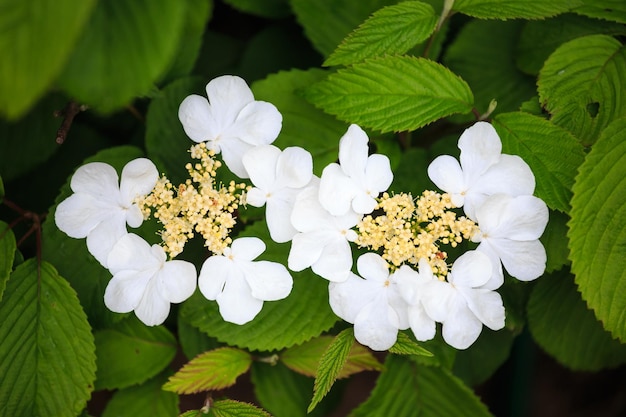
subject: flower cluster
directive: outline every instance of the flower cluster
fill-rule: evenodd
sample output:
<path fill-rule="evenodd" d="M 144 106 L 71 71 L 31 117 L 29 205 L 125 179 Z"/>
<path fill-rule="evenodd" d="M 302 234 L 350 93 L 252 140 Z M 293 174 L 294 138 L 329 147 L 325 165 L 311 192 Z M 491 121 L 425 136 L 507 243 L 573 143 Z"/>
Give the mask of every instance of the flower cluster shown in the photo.
<path fill-rule="evenodd" d="M 57 207 L 57 226 L 73 238 L 87 237 L 88 250 L 114 275 L 105 293 L 105 304 L 115 312 L 134 311 L 147 325 L 160 324 L 167 316 L 170 302 L 183 302 L 197 287 L 206 298 L 217 302 L 223 319 L 241 325 L 257 316 L 264 302 L 286 298 L 292 289 L 291 271 L 311 270 L 329 282 L 329 304 L 337 316 L 353 324 L 357 341 L 375 350 L 387 350 L 396 342 L 398 331 L 410 329 L 420 342 L 434 338 L 439 322 L 444 341 L 460 350 L 469 347 L 478 337 L 484 325 L 496 331 L 505 325 L 505 309 L 497 289 L 504 283 L 504 269 L 513 277 L 527 282 L 540 276 L 545 271 L 546 253 L 539 239 L 549 219 L 546 204 L 533 195 L 535 183 L 531 170 L 521 158 L 503 153 L 500 139 L 491 124 L 480 121 L 464 131 L 459 140 L 460 160 L 444 154 L 429 165 L 428 176 L 444 193 L 428 189 L 418 196 L 387 191 L 394 179 L 388 157 L 369 153 L 367 134 L 358 125 L 350 125 L 339 141 L 338 162 L 327 165 L 319 177 L 313 174 L 312 154 L 297 146 L 281 150 L 272 144 L 281 130 L 282 116 L 272 104 L 255 100 L 248 86 L 238 77 L 226 76 L 213 79 L 207 86 L 207 98 L 191 95 L 179 107 L 179 118 L 187 135 L 198 144 L 191 147 L 191 156 L 200 162 L 186 165 L 190 179 L 177 187 L 156 174 L 156 168 L 146 159 L 134 160 L 124 169 L 118 189 L 116 172 L 105 164 L 89 164 L 79 169 L 72 180 L 73 195 Z M 271 239 L 278 243 L 290 243 L 287 265 L 255 259 L 265 251 L 265 242 L 253 237 L 233 239 L 231 235 L 241 204 L 265 208 L 265 219 Z M 172 259 L 182 251 L 187 240 L 197 234 L 202 235 L 209 253 L 197 277 L 193 264 Z M 150 247 L 142 238 L 126 232 L 126 223 L 134 228 L 151 215 L 162 223 L 162 244 Z M 230 171 L 251 183 L 216 184 L 217 154 Z M 365 253 L 358 257 L 353 273 L 353 251 L 355 247 Z M 96 170 L 108 173 L 107 184 L 101 183 Z"/>

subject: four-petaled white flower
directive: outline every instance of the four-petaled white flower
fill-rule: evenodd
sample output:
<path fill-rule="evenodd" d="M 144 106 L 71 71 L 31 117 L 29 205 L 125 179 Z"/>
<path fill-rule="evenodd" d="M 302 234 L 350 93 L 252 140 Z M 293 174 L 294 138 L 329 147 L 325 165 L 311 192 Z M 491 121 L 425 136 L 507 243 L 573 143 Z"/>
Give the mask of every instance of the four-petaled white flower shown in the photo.
<path fill-rule="evenodd" d="M 311 154 L 300 147 L 288 147 L 283 151 L 272 145 L 263 145 L 251 149 L 243 156 L 243 163 L 255 187 L 248 191 L 246 197 L 246 203 L 256 207 L 266 206 L 265 216 L 270 236 L 275 242 L 282 243 L 290 241 L 297 232 L 290 220 L 296 197 L 300 190 L 311 182 L 313 165 Z"/>
<path fill-rule="evenodd" d="M 460 149 L 460 162 L 448 155 L 439 156 L 428 166 L 428 174 L 433 183 L 451 196 L 453 204 L 459 207 L 463 206 L 465 213 L 470 219 L 475 220 L 475 210 L 488 196 L 498 193 L 505 193 L 513 196 L 522 195 L 532 195 L 535 187 L 535 178 L 529 166 L 519 156 L 502 154 L 502 144 L 497 133 L 491 124 L 484 122 L 478 122 L 464 131 L 457 144 Z"/>
<path fill-rule="evenodd" d="M 380 255 L 372 253 L 366 253 L 357 259 L 357 269 L 361 277 L 351 272 L 348 280 L 338 283 L 332 281 L 329 285 L 329 302 L 333 311 L 344 320 L 354 324 L 354 333 L 356 340 L 360 343 L 378 351 L 389 349 L 396 342 L 398 330 L 408 329 L 409 325 L 406 303 L 402 297 L 395 281 L 395 274 L 389 274 L 388 265 Z"/>
<path fill-rule="evenodd" d="M 492 280 L 485 288 L 495 289 L 501 285 L 503 280 L 502 263 L 510 275 L 522 281 L 529 281 L 537 278 L 544 273 L 547 259 L 545 249 L 539 239 L 547 224 L 549 217 L 549 212 L 545 203 L 539 198 L 532 196 L 520 196 L 514 197 L 504 194 L 497 194 L 490 197 L 480 206 L 476 210 L 476 215 L 481 231 L 471 239 L 480 243 L 477 249 L 489 256 L 494 268 Z"/>
<path fill-rule="evenodd" d="M 421 301 L 428 316 L 438 322 L 442 323 L 442 335 L 446 343 L 458 349 L 466 349 L 476 341 L 481 332 L 483 324 L 493 330 L 498 330 L 504 327 L 505 321 L 505 312 L 500 294 L 494 291 L 482 287 L 489 281 L 492 270 L 491 262 L 487 256 L 481 252 L 475 251 L 468 251 L 455 260 L 446 281 L 432 280 L 422 286 L 423 294 Z"/>
<path fill-rule="evenodd" d="M 421 258 L 418 264 L 419 272 L 406 265 L 402 265 L 394 274 L 395 280 L 402 296 L 408 305 L 408 319 L 410 328 L 418 341 L 424 341 L 431 340 L 436 335 L 436 322 L 427 313 L 422 302 L 424 285 L 437 279 L 433 274 L 431 266 L 425 258 Z"/>
<path fill-rule="evenodd" d="M 318 197 L 318 184 L 313 180 L 314 184 L 301 191 L 296 198 L 291 218 L 291 222 L 298 232 L 293 238 L 288 259 L 289 270 L 300 271 L 310 266 L 314 273 L 328 280 L 338 282 L 347 280 L 352 266 L 352 257 L 350 242 L 356 239 L 356 232 L 352 229 L 362 217 L 351 210 L 342 216 L 333 216 L 320 205 Z"/>
<path fill-rule="evenodd" d="M 139 158 L 130 162 L 123 168 L 119 184 L 116 169 L 106 163 L 96 162 L 86 164 L 79 168 L 72 177 L 70 184 L 73 194 L 58 205 L 55 214 L 55 221 L 58 228 L 69 236 L 75 238 L 87 238 L 87 249 L 103 266 L 107 267 L 107 258 L 112 248 L 119 239 L 127 233 L 126 224 L 132 227 L 139 227 L 143 221 L 143 215 L 134 200 L 149 193 L 155 185 L 159 175 L 155 166 L 149 159 Z"/>
<path fill-rule="evenodd" d="M 243 179 L 249 177 L 242 163 L 242 157 L 251 147 L 272 143 L 278 135 L 282 126 L 282 116 L 273 104 L 262 101 L 255 101 L 252 92 L 244 80 L 239 77 L 226 75 L 213 79 L 207 84 L 206 89 L 208 99 L 197 95 L 191 95 L 185 98 L 179 108 L 179 118 L 187 135 L 194 141 L 199 143 L 206 142 L 209 149 L 222 154 L 223 161 L 232 172 Z"/>
<path fill-rule="evenodd" d="M 162 247 L 155 245 L 150 246 L 144 239 L 134 234 L 130 233 L 121 237 L 110 252 L 108 258 L 109 269 L 113 275 L 105 290 L 104 299 L 105 304 L 112 312 L 125 313 L 134 311 L 137 317 L 148 326 L 152 326 L 162 324 L 168 316 L 170 309 L 170 303 L 180 303 L 192 295 L 196 287 L 197 274 L 194 265 L 187 261 L 177 260 L 168 261 L 165 252 Z"/>
<path fill-rule="evenodd" d="M 377 204 L 376 197 L 388 188 L 393 180 L 393 175 L 388 157 L 378 154 L 368 156 L 368 138 L 366 134 L 358 125 L 352 124 L 340 140 L 339 149 L 339 164 L 333 162 L 324 168 L 321 178 L 319 192 L 319 198 L 321 205 L 333 215 L 344 215 L 352 208 L 355 212 L 362 214 L 368 214 L 372 212 Z"/>
<path fill-rule="evenodd" d="M 254 261 L 259 255 L 265 251 L 266 246 L 260 239 L 253 237 L 245 237 L 234 240 L 231 246 L 224 251 L 223 255 L 215 255 L 210 257 L 204 262 L 199 275 L 198 285 L 201 292 L 207 299 L 217 301 L 222 318 L 226 321 L 238 324 L 244 324 L 252 320 L 261 311 L 264 301 L 271 301 L 283 299 L 291 292 L 293 280 L 286 268 L 282 264 L 268 261 Z"/>

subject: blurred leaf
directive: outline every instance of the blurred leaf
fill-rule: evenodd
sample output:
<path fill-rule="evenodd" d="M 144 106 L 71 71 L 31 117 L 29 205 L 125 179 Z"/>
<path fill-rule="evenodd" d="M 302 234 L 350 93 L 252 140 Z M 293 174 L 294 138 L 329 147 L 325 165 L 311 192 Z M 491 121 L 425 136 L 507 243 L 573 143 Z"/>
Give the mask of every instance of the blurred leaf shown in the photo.
<path fill-rule="evenodd" d="M 282 149 L 291 146 L 301 146 L 312 154 L 315 174 L 320 175 L 324 167 L 338 159 L 339 140 L 347 131 L 348 125 L 321 111 L 299 96 L 299 91 L 324 78 L 329 72 L 319 69 L 312 69 L 307 71 L 295 70 L 280 73 L 268 76 L 265 80 L 255 82 L 252 86 L 256 99 L 270 102 L 276 106 L 283 116 L 283 124 L 281 132 L 274 144 Z"/>
<path fill-rule="evenodd" d="M 571 190 L 579 167 L 583 162 L 585 155 L 582 145 L 566 130 L 559 127 L 540 117 L 521 112 L 499 114 L 492 122 L 502 140 L 504 153 L 518 155 L 531 167 L 536 179 L 536 186 L 535 195 L 544 200 L 550 208 L 564 212 L 568 212 L 570 208 Z"/>
<path fill-rule="evenodd" d="M 101 417 L 170 417 L 178 415 L 179 407 L 178 408 L 179 399 L 176 394 L 162 390 L 161 388 L 166 379 L 165 375 L 160 375 L 140 385 L 130 387 L 116 391 L 107 403 L 104 411 Z"/>
<path fill-rule="evenodd" d="M 71 0 L 39 0 L 27 2 L 19 0 L 7 0 L 0 3 L 0 49 L 3 58 L 0 62 L 0 113 L 11 119 L 15 119 L 25 114 L 46 91 L 62 69 L 82 31 L 96 2 L 95 0 L 87 0 L 79 2 Z"/>
<path fill-rule="evenodd" d="M 596 316 L 614 336 L 626 341 L 626 263 L 624 252 L 626 245 L 626 229 L 624 223 L 626 216 L 626 194 L 620 192 L 626 185 L 626 117 L 614 121 L 603 132 L 581 166 L 573 190 L 571 217 L 569 224 L 570 255 L 573 272 L 582 297 L 595 312 Z"/>
<path fill-rule="evenodd" d="M 574 12 L 591 17 L 622 23 L 626 23 L 626 4 L 621 0 L 582 0 L 583 5 L 573 9 Z"/>
<path fill-rule="evenodd" d="M 377 11 L 361 25 L 347 36 L 323 64 L 326 66 L 347 65 L 359 62 L 368 58 L 386 55 L 403 54 L 430 36 L 434 30 L 437 20 L 432 7 L 428 4 L 417 1 L 407 1 L 385 7 Z"/>
<path fill-rule="evenodd" d="M 267 18 L 283 18 L 289 16 L 291 13 L 288 0 L 224 0 L 225 3 L 243 12 Z"/>
<path fill-rule="evenodd" d="M 427 169 L 430 162 L 426 149 L 413 147 L 403 153 L 397 167 L 393 170 L 394 176 L 393 182 L 389 189 L 396 192 L 401 192 L 410 193 L 415 197 L 421 194 L 424 190 L 433 188 L 434 186 L 427 175 Z"/>
<path fill-rule="evenodd" d="M 106 389 L 125 388 L 142 383 L 158 374 L 169 365 L 176 353 L 177 344 L 173 335 L 163 326 L 147 327 L 132 315 L 121 322 L 116 324 L 110 328 L 99 330 L 94 333 L 96 344 L 97 366 L 96 390 Z"/>
<path fill-rule="evenodd" d="M 1 175 L 0 177 L 0 201 L 4 199 L 5 193 L 4 185 Z"/>
<path fill-rule="evenodd" d="M 564 14 L 547 20 L 529 21 L 524 24 L 515 53 L 515 58 L 517 66 L 520 70 L 528 74 L 537 75 L 547 58 L 562 44 L 573 39 L 584 36 L 594 34 L 621 35 L 626 34 L 626 27 L 620 24 L 604 22 L 573 14 Z"/>
<path fill-rule="evenodd" d="M 410 360 L 406 356 L 388 355 L 385 364 L 385 369 L 381 374 L 369 398 L 350 414 L 351 417 L 386 417 L 390 416 L 399 417 L 415 417 L 419 416 L 432 417 L 467 416 L 477 417 L 486 416 L 491 416 L 487 408 L 471 390 L 449 371 L 440 367 L 420 365 Z"/>
<path fill-rule="evenodd" d="M 179 314 L 177 316 L 177 334 L 181 348 L 187 359 L 192 359 L 202 353 L 215 349 L 221 344 L 215 339 L 210 337 L 195 327 L 190 324 Z"/>
<path fill-rule="evenodd" d="M 301 374 L 314 378 L 317 372 L 321 357 L 335 338 L 332 336 L 321 336 L 312 339 L 299 345 L 294 346 L 284 351 L 280 356 L 280 360 L 289 368 Z M 383 367 L 374 356 L 370 350 L 359 344 L 353 344 L 345 363 L 337 378 L 340 379 L 365 370 L 375 370 L 380 371 Z"/>
<path fill-rule="evenodd" d="M 557 15 L 568 11 L 572 8 L 581 4 L 581 0 L 553 0 L 549 1 L 523 0 L 456 0 L 453 6 L 453 10 L 474 17 L 484 19 L 498 19 L 502 20 L 511 19 L 540 19 Z"/>
<path fill-rule="evenodd" d="M 446 116 L 456 113 L 466 113 L 472 110 L 473 96 L 466 82 L 440 64 L 426 59 L 404 56 L 388 56 L 381 58 L 375 58 L 340 70 L 306 89 L 304 93 L 306 99 L 318 107 L 342 120 L 383 132 L 414 130 Z"/>
<path fill-rule="evenodd" d="M 306 35 L 313 45 L 323 56 L 327 57 L 347 35 L 367 18 L 373 12 L 383 7 L 397 2 L 390 0 L 349 0 L 338 2 L 334 0 L 290 0 L 291 6 L 299 23 L 304 29 Z"/>
<path fill-rule="evenodd" d="M 36 259 L 30 259 L 16 268 L 8 282 L 4 296 L 0 304 L 0 376 L 0 415 L 8 417 L 46 415 L 74 417 L 84 408 L 91 394 L 96 371 L 96 358 L 94 352 L 94 340 L 86 317 L 73 290 L 49 263 L 43 262 L 38 266 Z"/>
<path fill-rule="evenodd" d="M 7 223 L 0 221 L 0 301 L 2 300 L 6 285 L 12 271 L 15 254 L 17 249 L 15 237 L 12 231 Z"/>
<path fill-rule="evenodd" d="M 496 99 L 497 105 L 494 114 L 517 110 L 522 102 L 536 94 L 535 79 L 522 73 L 514 64 L 515 50 L 522 25 L 521 21 L 509 22 L 472 20 L 461 28 L 460 32 L 446 51 L 442 62 L 468 83 L 475 97 L 475 107 L 482 113 L 487 111 L 491 100 Z M 484 64 L 489 61 L 489 65 Z"/>
<path fill-rule="evenodd" d="M 389 350 L 390 353 L 402 355 L 413 355 L 430 356 L 434 355 L 426 349 L 421 346 L 410 338 L 403 332 L 399 332 L 398 337 L 396 342 Z"/>
<path fill-rule="evenodd" d="M 597 320 L 592 311 L 588 309 L 576 288 L 572 275 L 567 271 L 562 271 L 542 278 L 538 281 L 531 294 L 528 306 L 528 319 L 529 327 L 534 339 L 539 346 L 565 366 L 574 370 L 587 371 L 596 371 L 626 363 L 626 346 L 615 339 L 602 327 L 602 323 Z"/>
<path fill-rule="evenodd" d="M 95 328 L 105 327 L 119 320 L 125 316 L 110 311 L 105 306 L 103 301 L 105 288 L 112 276 L 110 272 L 99 264 L 88 251 L 84 239 L 75 239 L 69 237 L 58 229 L 54 221 L 56 205 L 72 194 L 68 180 L 56 200 L 55 206 L 51 208 L 43 225 L 42 240 L 42 257 L 56 266 L 64 278 L 68 280 L 73 288 L 77 293 L 82 305 L 86 312 L 90 323 Z M 120 173 L 123 166 L 131 160 L 143 156 L 141 150 L 135 147 L 127 146 L 106 149 L 85 161 L 86 162 L 99 161 L 109 163 Z"/>
<path fill-rule="evenodd" d="M 267 412 L 251 404 L 230 400 L 219 400 L 221 401 L 216 401 L 212 404 L 207 417 L 272 417 Z"/>
<path fill-rule="evenodd" d="M 569 241 L 567 235 L 569 230 L 567 224 L 570 218 L 569 216 L 563 213 L 554 211 L 550 211 L 548 224 L 540 239 L 546 250 L 547 254 L 546 273 L 554 272 L 569 264 Z"/>
<path fill-rule="evenodd" d="M 330 390 L 336 380 L 339 376 L 347 360 L 353 345 L 355 344 L 354 333 L 351 327 L 340 332 L 328 346 L 320 359 L 315 379 L 313 397 L 308 407 L 307 412 L 311 412 Z"/>
<path fill-rule="evenodd" d="M 493 331 L 486 327 L 482 330 L 479 339 L 467 349 L 459 351 L 456 356 L 452 372 L 469 386 L 476 386 L 486 381 L 509 359 L 511 348 L 513 344 L 515 333 L 509 330 L 505 329 L 498 331 Z"/>
<path fill-rule="evenodd" d="M 164 390 L 175 392 L 179 394 L 190 394 L 204 391 L 219 390 L 229 387 L 235 384 L 237 377 L 248 371 L 252 362 L 252 358 L 249 353 L 239 349 L 227 347 L 224 347 L 206 352 L 197 356 L 186 364 L 175 374 L 170 377 L 168 381 L 163 387 Z"/>
<path fill-rule="evenodd" d="M 101 112 L 108 113 L 128 104 L 136 97 L 147 94 L 154 88 L 154 84 L 167 70 L 176 54 L 185 20 L 185 2 L 164 0 L 137 0 L 132 2 L 122 1 L 108 1 L 98 2 L 88 23 L 89 28 L 80 39 L 58 82 L 69 95 Z"/>
<path fill-rule="evenodd" d="M 590 35 L 573 40 L 562 45 L 548 58 L 539 75 L 538 88 L 541 103 L 551 114 L 554 123 L 569 130 L 586 146 L 593 144 L 605 127 L 613 120 L 626 115 L 626 102 L 623 98 L 626 87 L 626 79 L 622 76 L 626 71 L 626 48 L 618 41 L 606 35 Z"/>
<path fill-rule="evenodd" d="M 233 346 L 254 350 L 269 351 L 281 349 L 301 343 L 330 329 L 337 320 L 328 303 L 328 282 L 320 278 L 307 269 L 301 272 L 290 272 L 294 279 L 292 292 L 286 299 L 273 302 L 265 302 L 261 311 L 255 319 L 243 325 L 238 325 L 224 321 L 220 315 L 217 303 L 206 299 L 198 293 L 183 303 L 180 313 L 184 319 L 207 334 Z M 241 232 L 239 236 L 255 236 L 261 238 L 266 244 L 267 248 L 258 260 L 268 260 L 286 264 L 289 245 L 275 243 L 271 240 L 264 222 L 256 222 Z"/>

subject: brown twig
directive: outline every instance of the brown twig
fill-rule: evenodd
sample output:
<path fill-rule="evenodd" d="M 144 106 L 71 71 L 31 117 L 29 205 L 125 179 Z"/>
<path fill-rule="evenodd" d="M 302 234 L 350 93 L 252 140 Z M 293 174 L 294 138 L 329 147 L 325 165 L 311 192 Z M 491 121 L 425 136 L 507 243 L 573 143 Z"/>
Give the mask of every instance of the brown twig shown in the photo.
<path fill-rule="evenodd" d="M 64 117 L 63 121 L 61 125 L 57 131 L 56 139 L 56 143 L 60 145 L 64 143 L 71 127 L 74 117 L 79 113 L 86 110 L 88 106 L 80 105 L 74 101 L 70 101 L 62 110 L 58 110 L 54 112 L 54 117 Z"/>

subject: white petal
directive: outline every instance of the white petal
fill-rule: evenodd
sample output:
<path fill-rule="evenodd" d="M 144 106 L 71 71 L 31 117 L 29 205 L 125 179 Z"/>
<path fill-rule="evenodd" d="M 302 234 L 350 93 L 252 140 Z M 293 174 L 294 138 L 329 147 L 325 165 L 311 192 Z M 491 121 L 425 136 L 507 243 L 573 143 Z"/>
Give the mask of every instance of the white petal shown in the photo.
<path fill-rule="evenodd" d="M 488 195 L 492 195 L 498 193 L 505 193 L 513 196 L 522 195 L 532 195 L 535 187 L 535 177 L 527 163 L 523 159 L 516 155 L 512 155 L 502 154 L 498 162 L 490 167 L 486 172 L 482 174 L 479 181 L 472 186 L 473 191 L 480 192 Z"/>
<path fill-rule="evenodd" d="M 377 204 L 376 198 L 372 197 L 373 194 L 359 193 L 355 197 L 352 201 L 352 209 L 357 213 L 364 214 L 368 214 L 372 212 L 375 208 Z"/>
<path fill-rule="evenodd" d="M 360 256 L 357 260 L 357 269 L 359 273 L 364 279 L 381 284 L 381 288 L 385 282 L 389 280 L 389 268 L 387 262 L 379 255 L 371 251 Z"/>
<path fill-rule="evenodd" d="M 348 241 L 340 237 L 328 241 L 324 247 L 318 260 L 311 265 L 313 272 L 322 277 L 331 281 L 341 282 L 348 278 L 352 265 L 352 257 L 350 245 Z"/>
<path fill-rule="evenodd" d="M 223 256 L 215 255 L 205 260 L 201 269 L 198 280 L 198 286 L 201 293 L 209 300 L 215 300 L 223 290 L 226 281 L 234 278 L 232 276 L 241 275 L 240 279 L 243 279 L 242 272 L 237 269 L 232 261 Z"/>
<path fill-rule="evenodd" d="M 403 265 L 392 274 L 393 278 L 399 288 L 400 293 L 407 303 L 412 304 L 417 304 L 421 298 L 420 289 L 421 282 L 420 279 L 420 274 L 407 265 Z"/>
<path fill-rule="evenodd" d="M 489 167 L 498 162 L 501 154 L 502 146 L 499 136 L 491 124 L 484 122 L 478 122 L 464 131 L 459 140 L 458 145 L 459 149 L 461 149 L 460 162 L 464 175 L 467 184 L 471 186 Z"/>
<path fill-rule="evenodd" d="M 161 284 L 159 289 L 162 297 L 166 300 L 172 303 L 181 303 L 191 296 L 195 290 L 197 283 L 197 275 L 195 267 L 192 263 L 180 260 L 167 261 L 158 273 L 157 278 Z"/>
<path fill-rule="evenodd" d="M 113 203 L 117 203 L 119 192 L 118 175 L 114 168 L 108 164 L 99 162 L 92 162 L 84 165 L 77 169 L 70 182 L 71 189 L 76 193 L 84 193 L 92 195 L 97 198 Z"/>
<path fill-rule="evenodd" d="M 219 306 L 220 313 L 225 321 L 241 325 L 251 321 L 261 310 L 263 305 L 263 301 L 253 297 L 249 286 L 243 276 L 238 275 L 230 278 L 226 283 L 222 292 L 217 296 L 216 300 Z"/>
<path fill-rule="evenodd" d="M 339 161 L 342 169 L 345 174 L 354 179 L 363 177 L 368 157 L 369 150 L 368 145 L 369 139 L 364 131 L 357 124 L 352 124 L 340 140 L 339 147 Z"/>
<path fill-rule="evenodd" d="M 515 240 L 534 240 L 539 238 L 545 229 L 549 218 L 549 212 L 545 203 L 539 198 L 532 196 L 524 196 L 512 197 L 500 194 L 488 198 L 482 206 L 477 210 L 477 214 L 479 221 L 479 226 L 483 234 L 487 234 L 490 237 L 505 238 Z"/>
<path fill-rule="evenodd" d="M 209 141 L 214 141 L 219 133 L 219 127 L 213 118 L 207 99 L 198 95 L 190 95 L 183 100 L 179 107 L 178 116 L 185 132 L 189 138 L 198 143 Z"/>
<path fill-rule="evenodd" d="M 265 243 L 261 239 L 254 237 L 243 237 L 235 239 L 231 245 L 231 252 L 235 262 L 244 261 L 252 261 L 265 251 L 266 247 Z"/>
<path fill-rule="evenodd" d="M 493 330 L 499 330 L 503 328 L 505 324 L 505 311 L 502 299 L 499 293 L 484 289 L 470 289 L 472 290 L 460 289 L 463 295 L 469 308 L 483 324 Z"/>
<path fill-rule="evenodd" d="M 120 186 L 121 203 L 127 207 L 131 205 L 134 199 L 139 196 L 144 196 L 151 192 L 158 180 L 159 174 L 157 169 L 153 162 L 145 158 L 138 158 L 126 164 L 122 171 Z"/>
<path fill-rule="evenodd" d="M 313 232 L 309 233 L 299 233 L 294 236 L 291 242 L 291 246 L 288 258 L 288 268 L 294 271 L 301 271 L 316 262 L 320 257 L 323 251 L 325 243 L 328 238 L 328 234 L 325 232 Z"/>
<path fill-rule="evenodd" d="M 128 209 L 124 211 L 125 215 L 125 221 L 128 226 L 135 228 L 139 227 L 143 222 L 144 218 L 140 208 L 137 204 L 132 204 Z"/>
<path fill-rule="evenodd" d="M 255 186 L 266 192 L 270 192 L 275 188 L 276 178 L 276 173 L 278 160 L 281 155 L 280 149 L 272 145 L 264 145 L 251 148 L 242 156 L 242 162 L 248 174 L 251 181 Z"/>
<path fill-rule="evenodd" d="M 87 249 L 103 266 L 110 269 L 113 274 L 116 269 L 111 267 L 109 257 L 111 251 L 121 238 L 128 234 L 125 225 L 125 223 L 118 218 L 114 218 L 102 222 L 88 234 L 86 241 Z"/>
<path fill-rule="evenodd" d="M 448 283 L 437 280 L 433 280 L 424 284 L 422 288 L 423 294 L 421 300 L 423 306 L 429 317 L 436 321 L 441 322 L 445 321 L 449 314 L 455 299 L 457 297 L 456 290 Z"/>
<path fill-rule="evenodd" d="M 492 269 L 491 261 L 487 255 L 479 251 L 467 251 L 454 262 L 450 273 L 447 280 L 456 287 L 461 287 L 474 288 L 479 287 L 487 283 L 491 277 Z"/>
<path fill-rule="evenodd" d="M 436 325 L 434 320 L 428 316 L 421 302 L 411 305 L 408 310 L 409 324 L 412 331 L 418 341 L 425 341 L 433 339 L 436 333 Z"/>
<path fill-rule="evenodd" d="M 245 106 L 254 100 L 253 93 L 243 79 L 239 77 L 230 75 L 225 75 L 212 79 L 206 86 L 206 91 L 212 116 L 216 123 L 216 127 L 220 133 L 234 123 L 238 115 Z"/>
<path fill-rule="evenodd" d="M 253 188 L 246 192 L 246 204 L 256 207 L 261 207 L 266 204 L 267 200 L 267 192 L 258 188 Z"/>
<path fill-rule="evenodd" d="M 533 280 L 541 276 L 545 271 L 547 258 L 545 249 L 539 240 L 527 241 L 514 241 L 503 239 L 489 239 L 489 243 L 500 258 L 504 267 L 510 275 L 520 280 L 525 281 Z"/>
<path fill-rule="evenodd" d="M 242 162 L 243 155 L 250 150 L 253 146 L 235 137 L 222 137 L 215 143 L 219 146 L 222 158 L 229 170 L 240 178 L 249 178 L 248 174 Z"/>
<path fill-rule="evenodd" d="M 492 268 L 492 272 L 491 277 L 488 282 L 481 286 L 480 288 L 492 290 L 498 289 L 503 285 L 504 281 L 504 275 L 499 255 L 495 251 L 490 244 L 488 240 L 484 242 L 480 243 L 476 249 L 476 251 L 480 251 L 488 256 L 491 262 Z"/>
<path fill-rule="evenodd" d="M 282 116 L 273 104 L 261 101 L 255 101 L 246 105 L 238 115 L 234 125 L 224 132 L 224 136 L 233 136 L 238 138 L 247 143 L 255 146 L 269 144 L 273 142 L 277 137 L 282 127 Z"/>
<path fill-rule="evenodd" d="M 284 149 L 278 160 L 276 168 L 276 175 L 280 180 L 281 185 L 292 188 L 303 188 L 311 181 L 313 168 L 313 163 L 311 154 L 303 148 L 297 147 L 289 147 Z"/>
<path fill-rule="evenodd" d="M 271 197 L 266 206 L 266 220 L 270 236 L 274 242 L 283 243 L 291 240 L 298 232 L 291 223 L 291 216 L 296 193 L 296 190 L 290 189 L 284 189 L 283 191 Z"/>
<path fill-rule="evenodd" d="M 448 155 L 441 155 L 431 162 L 428 168 L 428 175 L 432 182 L 440 189 L 452 195 L 456 195 L 457 199 L 452 202 L 459 207 L 463 205 L 463 199 L 462 195 L 467 189 L 459 162 L 454 158 Z"/>
<path fill-rule="evenodd" d="M 301 191 L 296 198 L 291 218 L 291 222 L 296 229 L 301 232 L 312 232 L 326 229 L 327 230 L 335 228 L 335 226 L 332 215 L 321 206 L 318 199 L 318 186 L 309 186 Z"/>
<path fill-rule="evenodd" d="M 149 282 L 153 276 L 152 272 L 148 271 L 139 271 L 123 270 L 113 276 L 109 282 L 105 290 L 104 299 L 105 304 L 109 310 L 118 313 L 127 313 L 134 310 L 139 303 L 144 294 Z"/>
<path fill-rule="evenodd" d="M 72 238 L 84 238 L 99 224 L 110 217 L 111 213 L 114 209 L 109 202 L 102 201 L 89 194 L 79 193 L 70 196 L 59 204 L 55 212 L 55 222 L 58 228 Z"/>
<path fill-rule="evenodd" d="M 149 326 L 154 326 L 162 324 L 166 319 L 169 314 L 170 308 L 170 303 L 166 300 L 165 300 L 155 291 L 151 296 L 145 295 L 135 309 L 135 314 L 140 321 Z"/>
<path fill-rule="evenodd" d="M 331 282 L 329 285 L 329 303 L 333 311 L 337 316 L 350 323 L 354 323 L 355 320 L 360 311 L 369 303 L 373 301 L 380 293 L 380 289 L 354 274 L 350 272 L 348 278 L 342 282 Z"/>
<path fill-rule="evenodd" d="M 342 215 L 349 211 L 352 200 L 359 190 L 353 179 L 347 176 L 339 165 L 334 162 L 324 168 L 320 181 L 319 192 L 319 202 L 321 206 L 333 215 L 337 216 Z"/>
<path fill-rule="evenodd" d="M 456 297 L 447 320 L 443 323 L 442 330 L 442 335 L 445 341 L 451 346 L 457 349 L 465 349 L 472 345 L 478 338 L 482 330 L 482 324 L 467 306 L 463 297 Z"/>
<path fill-rule="evenodd" d="M 375 198 L 380 192 L 386 191 L 393 181 L 393 173 L 391 169 L 389 158 L 387 156 L 378 154 L 369 156 L 365 170 L 366 187 L 373 193 Z"/>
<path fill-rule="evenodd" d="M 391 348 L 395 343 L 397 339 L 398 325 L 398 319 L 394 310 L 389 307 L 386 303 L 375 300 L 367 305 L 360 311 L 355 320 L 354 327 L 354 331 L 355 339 L 360 343 L 367 346 L 376 351 L 382 351 Z"/>
<path fill-rule="evenodd" d="M 89 239 L 93 236 L 95 241 L 92 245 L 96 244 L 106 246 L 106 241 L 111 240 L 115 240 L 109 250 L 108 256 L 106 260 L 109 270 L 114 274 L 121 270 L 150 271 L 153 273 L 160 268 L 160 260 L 154 257 L 151 246 L 142 238 L 135 234 L 123 232 L 125 233 L 117 239 L 112 239 L 104 235 L 111 232 L 110 228 L 105 224 L 97 234 L 90 235 Z"/>
<path fill-rule="evenodd" d="M 251 290 L 251 295 L 255 298 L 266 301 L 280 300 L 288 296 L 291 291 L 293 284 L 293 279 L 285 267 L 281 264 L 274 262 L 264 261 L 250 262 L 245 268 L 245 278 Z"/>

